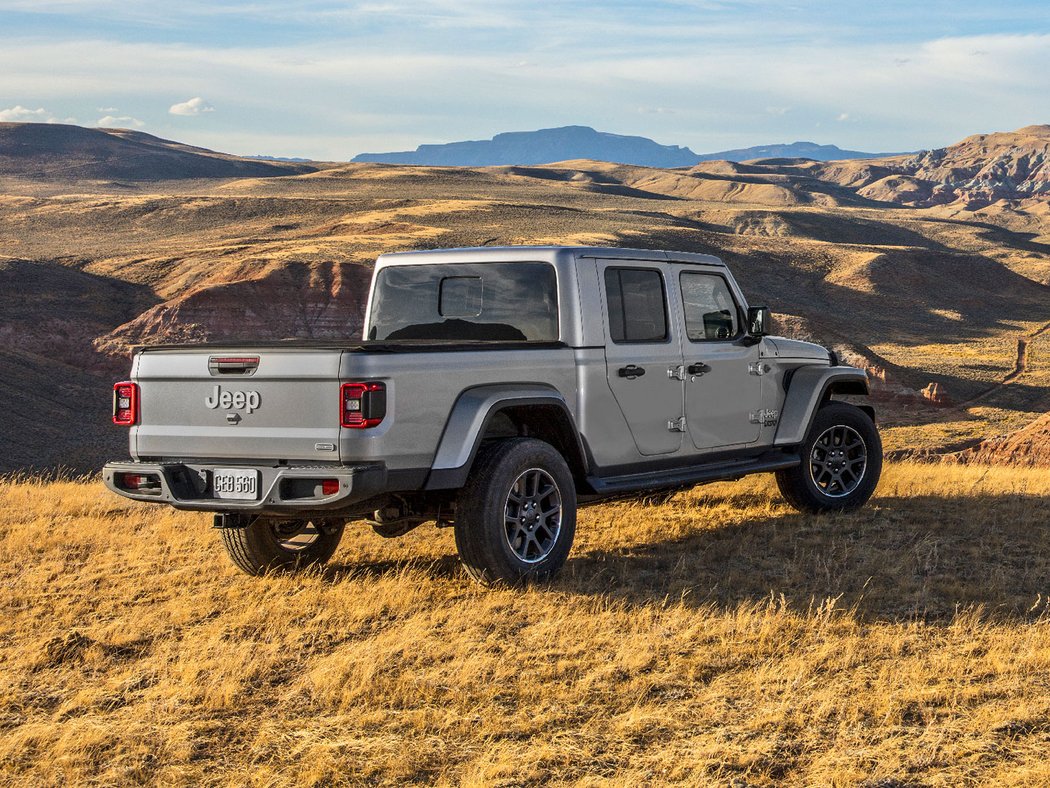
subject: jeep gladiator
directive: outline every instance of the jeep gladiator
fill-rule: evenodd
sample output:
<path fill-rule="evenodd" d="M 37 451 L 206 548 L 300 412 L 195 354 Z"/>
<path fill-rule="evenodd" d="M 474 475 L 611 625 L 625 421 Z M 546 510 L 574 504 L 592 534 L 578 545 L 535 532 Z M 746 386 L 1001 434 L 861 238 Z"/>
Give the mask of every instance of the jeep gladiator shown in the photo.
<path fill-rule="evenodd" d="M 749 305 L 726 265 L 714 256 L 666 251 L 554 246 L 459 249 L 383 254 L 375 265 L 362 340 L 147 346 L 134 352 L 130 379 L 113 386 L 113 421 L 129 428 L 130 460 L 106 464 L 103 481 L 112 491 L 129 498 L 211 513 L 232 561 L 250 575 L 320 563 L 332 557 L 347 523 L 364 520 L 382 536 L 397 537 L 426 522 L 453 527 L 460 560 L 475 579 L 486 584 L 548 578 L 564 565 L 574 539 L 577 506 L 620 497 L 652 495 L 772 471 L 785 500 L 802 511 L 849 510 L 865 504 L 878 482 L 883 456 L 872 407 L 842 402 L 841 395 L 867 395 L 868 377 L 819 345 L 769 335 L 769 309 Z"/>

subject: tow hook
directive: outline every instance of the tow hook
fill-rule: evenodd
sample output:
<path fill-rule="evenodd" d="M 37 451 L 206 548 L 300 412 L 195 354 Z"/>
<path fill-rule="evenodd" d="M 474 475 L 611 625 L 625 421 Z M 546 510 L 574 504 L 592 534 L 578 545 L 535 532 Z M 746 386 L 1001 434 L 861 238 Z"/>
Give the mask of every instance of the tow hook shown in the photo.
<path fill-rule="evenodd" d="M 254 520 L 256 516 L 243 513 L 215 513 L 213 520 L 213 528 L 218 529 L 243 529 L 248 527 Z"/>

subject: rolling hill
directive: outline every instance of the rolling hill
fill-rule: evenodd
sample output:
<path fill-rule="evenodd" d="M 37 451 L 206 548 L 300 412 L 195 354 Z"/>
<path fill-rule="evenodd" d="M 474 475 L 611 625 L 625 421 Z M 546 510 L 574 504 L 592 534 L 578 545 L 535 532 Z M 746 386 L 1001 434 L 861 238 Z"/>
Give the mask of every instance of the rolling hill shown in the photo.
<path fill-rule="evenodd" d="M 142 132 L 119 129 L 92 129 L 63 124 L 21 123 L 0 123 L 0 176 L 42 179 L 129 180 L 136 181 L 201 178 L 261 177 L 296 174 L 314 171 L 315 167 L 305 164 L 254 160 L 237 157 L 162 139 Z"/>
<path fill-rule="evenodd" d="M 745 163 L 711 162 L 669 169 L 574 159 L 544 166 L 430 167 L 368 163 L 320 164 L 299 175 L 108 181 L 69 177 L 58 160 L 32 178 L 0 170 L 0 337 L 17 355 L 6 360 L 0 408 L 18 412 L 51 362 L 71 365 L 87 409 L 104 414 L 111 380 L 125 373 L 130 346 L 176 339 L 196 340 L 357 337 L 370 264 L 379 253 L 397 249 L 528 243 L 604 244 L 711 252 L 728 259 L 751 300 L 770 303 L 784 332 L 831 345 L 874 376 L 887 448 L 893 453 L 958 454 L 996 437 L 1024 429 L 1050 409 L 1050 223 L 1039 168 L 1032 165 L 1038 130 L 1024 129 L 1012 135 L 983 135 L 935 153 L 948 169 L 917 163 L 926 155 L 851 162 L 776 159 Z M 95 454 L 85 456 L 83 430 L 60 409 L 28 412 L 49 430 L 47 442 L 35 441 L 32 423 L 5 422 L 1 470 L 69 464 L 86 470 L 125 451 L 119 429 L 91 439 Z M 953 190 L 954 200 L 929 206 L 902 203 L 866 188 L 907 163 L 915 178 Z M 1013 195 L 986 205 L 952 184 L 953 173 L 983 173 L 982 160 L 1016 163 Z M 113 163 L 73 155 L 77 173 Z M 1019 344 L 1026 347 L 1025 365 L 1018 367 Z M 9 145 L 0 156 L 18 158 Z"/>

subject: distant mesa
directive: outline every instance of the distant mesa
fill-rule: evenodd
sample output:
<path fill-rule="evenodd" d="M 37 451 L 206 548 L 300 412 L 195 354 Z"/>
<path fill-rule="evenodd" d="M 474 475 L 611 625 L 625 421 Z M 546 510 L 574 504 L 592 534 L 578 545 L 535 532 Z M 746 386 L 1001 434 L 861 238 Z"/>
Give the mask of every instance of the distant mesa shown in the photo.
<path fill-rule="evenodd" d="M 840 149 L 836 146 L 803 141 L 787 144 L 766 145 L 698 155 L 687 147 L 660 144 L 646 137 L 621 135 L 598 131 L 587 126 L 567 126 L 556 128 L 498 134 L 490 140 L 483 140 L 421 145 L 414 151 L 360 154 L 351 161 L 432 166 L 486 166 L 533 165 L 579 159 L 586 159 L 660 168 L 690 167 L 704 161 L 723 160 L 741 162 L 767 158 L 790 159 L 804 158 L 820 161 L 874 157 L 887 155 Z"/>
<path fill-rule="evenodd" d="M 94 180 L 125 180 L 129 181 L 210 178 L 269 177 L 314 172 L 317 168 L 302 163 L 252 160 L 162 139 L 142 132 L 120 129 L 92 129 L 62 124 L 0 123 L 0 175 L 28 178 L 56 178 Z"/>
<path fill-rule="evenodd" d="M 699 161 L 713 161 L 722 160 L 736 162 L 763 160 L 763 163 L 774 164 L 791 163 L 791 160 L 805 159 L 819 161 L 829 161 L 876 158 L 899 154 L 893 153 L 874 153 L 843 149 L 831 144 L 823 145 L 808 141 L 797 141 L 792 143 L 767 145 L 716 152 L 699 156 Z"/>
<path fill-rule="evenodd" d="M 419 165 L 459 166 L 533 165 L 575 159 L 588 159 L 663 168 L 691 166 L 699 161 L 697 155 L 687 148 L 659 144 L 645 137 L 620 135 L 603 132 L 584 126 L 568 126 L 534 131 L 501 133 L 489 140 L 483 140 L 421 145 L 414 151 L 386 153 L 363 153 L 353 158 L 352 162 L 372 162 Z"/>

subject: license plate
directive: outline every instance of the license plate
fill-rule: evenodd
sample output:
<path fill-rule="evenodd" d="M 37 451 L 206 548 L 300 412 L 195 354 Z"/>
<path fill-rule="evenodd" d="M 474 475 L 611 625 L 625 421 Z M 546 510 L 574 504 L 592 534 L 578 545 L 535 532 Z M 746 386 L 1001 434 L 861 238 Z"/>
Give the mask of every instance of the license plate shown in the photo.
<path fill-rule="evenodd" d="M 258 496 L 259 472 L 255 470 L 231 469 L 217 469 L 213 472 L 212 479 L 213 493 L 215 498 L 242 500 L 256 500 Z"/>

